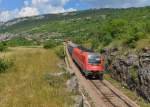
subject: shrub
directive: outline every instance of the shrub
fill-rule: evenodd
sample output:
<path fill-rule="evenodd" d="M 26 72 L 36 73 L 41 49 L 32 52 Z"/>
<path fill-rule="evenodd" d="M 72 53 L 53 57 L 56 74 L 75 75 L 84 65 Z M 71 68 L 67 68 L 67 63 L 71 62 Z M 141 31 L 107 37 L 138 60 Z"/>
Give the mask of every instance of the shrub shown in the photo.
<path fill-rule="evenodd" d="M 127 45 L 129 46 L 127 47 L 131 48 L 135 48 L 136 47 L 136 43 L 137 42 L 133 41 Z"/>
<path fill-rule="evenodd" d="M 119 36 L 121 33 L 125 32 L 125 26 L 127 25 L 127 21 L 123 19 L 112 19 L 114 20 L 110 21 L 110 25 L 107 25 L 108 29 L 108 33 L 109 31 L 111 35 L 113 37 Z"/>
<path fill-rule="evenodd" d="M 6 71 L 12 64 L 12 62 L 4 60 L 5 59 L 0 59 L 0 73 L 2 73 L 6 72 Z"/>
<path fill-rule="evenodd" d="M 1 43 L 0 44 L 0 52 L 2 52 L 6 50 L 7 48 L 6 44 L 3 42 Z"/>
<path fill-rule="evenodd" d="M 59 42 L 55 40 L 50 39 L 49 41 L 48 39 L 48 41 L 44 43 L 44 48 L 47 49 L 53 48 L 61 44 L 59 43 L 61 42 Z"/>
<path fill-rule="evenodd" d="M 138 32 L 132 35 L 133 36 L 128 37 L 125 43 L 126 44 L 127 44 L 129 48 L 135 48 L 136 46 L 136 42 L 139 40 L 144 38 L 145 37 L 146 37 L 144 33 L 142 32 Z"/>
<path fill-rule="evenodd" d="M 59 46 L 55 48 L 55 52 L 58 57 L 62 59 L 65 57 L 64 51 L 64 47 L 62 45 L 60 46 Z"/>
<path fill-rule="evenodd" d="M 126 39 L 128 40 L 125 41 L 125 45 L 129 47 L 130 48 L 135 48 L 136 42 L 136 38 L 133 36 Z"/>
<path fill-rule="evenodd" d="M 137 67 L 133 66 L 130 70 L 130 73 L 131 77 L 135 82 L 137 80 L 138 76 L 137 71 Z"/>
<path fill-rule="evenodd" d="M 106 52 L 105 51 L 104 48 L 99 48 L 99 52 L 102 53 Z"/>
<path fill-rule="evenodd" d="M 143 32 L 137 32 L 135 36 L 135 37 L 137 41 L 146 37 L 145 33 Z"/>
<path fill-rule="evenodd" d="M 18 38 L 13 38 L 12 40 L 6 41 L 8 47 L 9 46 L 13 46 L 11 47 L 16 46 L 27 46 L 34 45 L 33 42 L 33 41 L 25 39 L 26 38 L 20 37 L 16 37 Z"/>
<path fill-rule="evenodd" d="M 109 34 L 108 34 L 103 37 L 103 41 L 102 41 L 104 46 L 109 45 L 112 41 L 113 39 L 111 35 Z"/>
<path fill-rule="evenodd" d="M 91 49 L 95 49 L 93 50 L 97 49 L 98 45 L 99 46 L 98 42 L 99 43 L 97 40 L 93 40 L 92 42 L 91 40 L 91 46 L 92 44 Z"/>

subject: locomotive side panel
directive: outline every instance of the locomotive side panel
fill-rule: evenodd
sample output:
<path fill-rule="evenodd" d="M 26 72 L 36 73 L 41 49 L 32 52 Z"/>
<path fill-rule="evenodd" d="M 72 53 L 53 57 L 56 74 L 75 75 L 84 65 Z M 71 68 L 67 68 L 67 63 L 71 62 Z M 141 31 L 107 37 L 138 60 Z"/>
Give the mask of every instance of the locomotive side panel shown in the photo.
<path fill-rule="evenodd" d="M 81 59 L 81 50 L 77 49 L 79 48 L 74 48 L 73 51 L 72 57 L 75 61 L 80 67 L 82 70 L 83 68 L 82 69 L 83 61 Z"/>

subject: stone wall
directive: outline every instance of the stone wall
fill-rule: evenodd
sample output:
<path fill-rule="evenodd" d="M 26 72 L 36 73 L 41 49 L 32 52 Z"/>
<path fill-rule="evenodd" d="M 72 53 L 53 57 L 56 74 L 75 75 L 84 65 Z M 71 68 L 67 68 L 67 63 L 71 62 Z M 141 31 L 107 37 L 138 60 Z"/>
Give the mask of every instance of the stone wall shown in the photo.
<path fill-rule="evenodd" d="M 131 90 L 136 91 L 138 95 L 142 96 L 146 101 L 150 102 L 150 49 L 146 48 L 145 48 L 138 52 L 130 52 L 126 54 L 122 53 L 117 49 L 105 49 L 104 51 L 106 60 L 110 62 L 111 62 L 112 65 L 111 70 L 112 71 L 111 76 L 114 79 L 122 83 L 122 85 L 126 87 Z"/>

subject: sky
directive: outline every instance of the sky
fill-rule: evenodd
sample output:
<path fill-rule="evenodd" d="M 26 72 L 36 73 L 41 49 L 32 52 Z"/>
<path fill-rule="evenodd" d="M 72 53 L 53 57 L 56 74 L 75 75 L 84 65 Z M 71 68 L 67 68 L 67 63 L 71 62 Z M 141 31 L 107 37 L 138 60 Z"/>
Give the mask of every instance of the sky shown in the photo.
<path fill-rule="evenodd" d="M 134 7 L 138 7 L 149 6 L 150 4 L 150 0 L 0 0 L 0 22 L 5 22 L 12 19 L 22 17 L 26 17 L 38 15 L 45 14 L 54 13 L 59 13 L 75 11 L 88 9 L 95 8 L 123 8 Z"/>

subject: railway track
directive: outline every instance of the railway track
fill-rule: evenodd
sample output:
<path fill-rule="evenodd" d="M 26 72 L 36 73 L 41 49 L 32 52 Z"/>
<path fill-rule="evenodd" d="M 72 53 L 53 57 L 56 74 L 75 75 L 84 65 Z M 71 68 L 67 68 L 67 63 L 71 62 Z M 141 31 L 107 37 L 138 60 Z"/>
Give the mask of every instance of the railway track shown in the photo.
<path fill-rule="evenodd" d="M 67 45 L 65 44 L 64 43 L 64 48 L 66 52 L 68 64 L 68 66 L 76 75 L 78 79 L 80 87 L 83 88 L 84 88 L 91 98 L 93 102 L 95 105 L 95 107 L 139 107 L 136 103 L 131 100 L 117 89 L 108 82 L 105 80 L 102 81 L 98 80 L 89 80 L 84 77 L 80 72 L 80 71 L 77 67 L 73 62 L 69 54 L 67 49 Z"/>
<path fill-rule="evenodd" d="M 133 107 L 135 106 L 123 98 L 120 96 L 122 95 L 120 95 L 113 90 L 102 81 L 98 80 L 91 80 L 92 84 L 95 86 L 98 91 L 97 90 L 98 94 L 99 94 L 103 96 L 103 101 L 108 105 L 110 106 L 108 107 Z"/>

